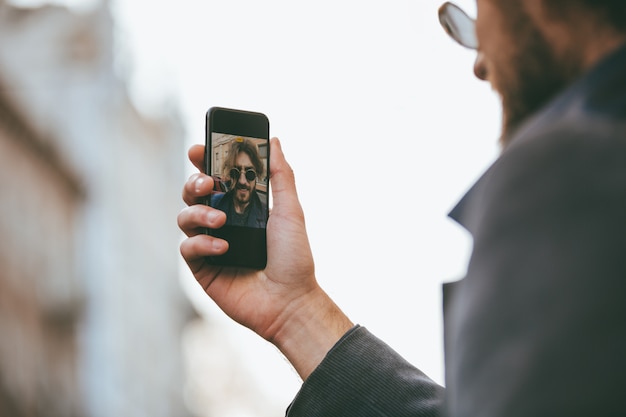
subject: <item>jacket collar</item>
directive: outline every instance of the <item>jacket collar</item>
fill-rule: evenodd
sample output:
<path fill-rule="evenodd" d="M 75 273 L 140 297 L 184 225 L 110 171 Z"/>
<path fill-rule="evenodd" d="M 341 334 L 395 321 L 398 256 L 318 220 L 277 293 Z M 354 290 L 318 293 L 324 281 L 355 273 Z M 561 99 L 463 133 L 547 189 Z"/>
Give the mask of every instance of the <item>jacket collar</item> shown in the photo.
<path fill-rule="evenodd" d="M 474 236 L 482 211 L 474 208 L 480 203 L 490 174 L 506 154 L 523 145 L 534 137 L 548 126 L 580 120 L 581 116 L 591 116 L 596 113 L 611 117 L 626 119 L 626 83 L 624 79 L 626 72 L 626 43 L 605 58 L 551 101 L 547 105 L 532 116 L 511 134 L 507 147 L 498 158 L 477 181 L 450 212 L 448 216 L 465 228 Z"/>

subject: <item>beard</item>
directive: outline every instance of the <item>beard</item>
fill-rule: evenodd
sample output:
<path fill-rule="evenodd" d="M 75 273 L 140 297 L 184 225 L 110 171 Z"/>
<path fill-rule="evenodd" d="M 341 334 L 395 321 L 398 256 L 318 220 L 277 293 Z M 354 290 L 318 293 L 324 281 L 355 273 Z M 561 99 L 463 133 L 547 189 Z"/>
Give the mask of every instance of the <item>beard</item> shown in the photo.
<path fill-rule="evenodd" d="M 250 202 L 252 195 L 253 187 L 248 186 L 237 183 L 234 190 L 234 197 L 238 204 L 242 205 L 246 205 Z"/>
<path fill-rule="evenodd" d="M 503 126 L 500 141 L 502 147 L 507 147 L 513 132 L 530 116 L 539 110 L 564 89 L 582 72 L 581 60 L 573 56 L 567 56 L 557 57 L 550 45 L 526 13 L 519 10 L 514 15 L 510 17 L 512 46 L 512 52 L 498 62 L 494 63 L 492 85 L 501 97 L 503 113 Z"/>

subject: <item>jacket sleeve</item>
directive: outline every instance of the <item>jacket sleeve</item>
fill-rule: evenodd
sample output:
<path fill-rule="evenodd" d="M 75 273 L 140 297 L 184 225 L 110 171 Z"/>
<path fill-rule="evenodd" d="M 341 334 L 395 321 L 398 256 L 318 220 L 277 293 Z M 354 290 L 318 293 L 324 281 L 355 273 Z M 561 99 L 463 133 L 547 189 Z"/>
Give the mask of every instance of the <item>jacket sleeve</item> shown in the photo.
<path fill-rule="evenodd" d="M 439 416 L 444 390 L 419 370 L 411 365 L 387 345 L 374 336 L 363 327 L 356 326 L 342 338 L 305 382 L 287 412 L 287 417 L 314 416 L 350 417 L 389 416 L 399 417 L 410 416 Z"/>

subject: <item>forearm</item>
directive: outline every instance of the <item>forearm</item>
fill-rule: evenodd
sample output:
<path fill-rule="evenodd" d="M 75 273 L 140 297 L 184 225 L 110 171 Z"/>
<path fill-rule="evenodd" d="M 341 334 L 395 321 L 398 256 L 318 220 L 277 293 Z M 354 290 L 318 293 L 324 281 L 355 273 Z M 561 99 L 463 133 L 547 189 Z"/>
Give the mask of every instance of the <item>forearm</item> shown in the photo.
<path fill-rule="evenodd" d="M 354 326 L 348 318 L 320 287 L 310 293 L 293 302 L 291 307 L 283 313 L 286 317 L 284 323 L 271 340 L 292 364 L 302 379 L 306 380 L 311 373 L 321 362 L 328 352 L 347 331 Z"/>

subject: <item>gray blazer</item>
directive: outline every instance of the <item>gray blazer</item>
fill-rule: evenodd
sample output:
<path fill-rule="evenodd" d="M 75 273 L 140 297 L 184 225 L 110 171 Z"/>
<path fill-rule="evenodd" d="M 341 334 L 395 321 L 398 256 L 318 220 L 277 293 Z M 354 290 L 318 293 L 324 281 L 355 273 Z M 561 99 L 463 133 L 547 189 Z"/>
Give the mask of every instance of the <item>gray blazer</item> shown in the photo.
<path fill-rule="evenodd" d="M 444 286 L 444 310 L 446 377 L 445 391 L 361 326 L 353 329 L 338 343 L 303 385 L 288 411 L 288 416 L 425 416 L 446 415 L 451 417 L 584 416 L 609 416 L 626 415 L 624 396 L 626 376 L 626 45 L 591 70 L 513 133 L 509 146 L 449 214 L 473 234 L 474 247 L 465 279 Z"/>

